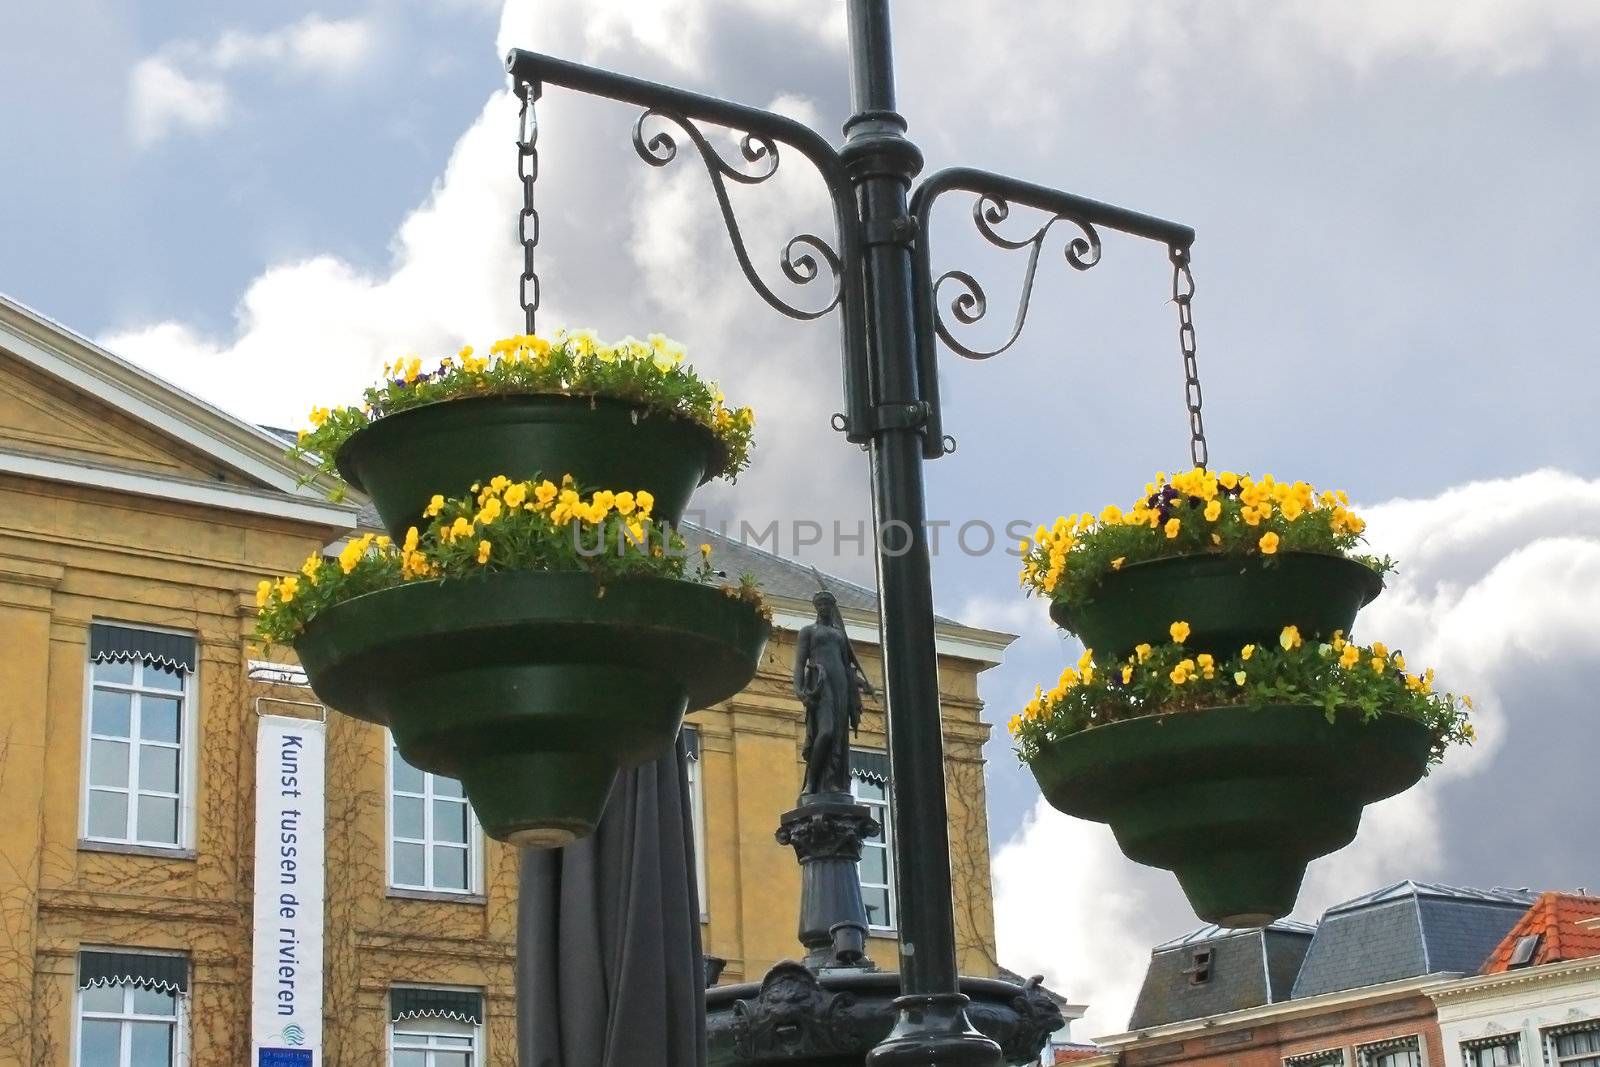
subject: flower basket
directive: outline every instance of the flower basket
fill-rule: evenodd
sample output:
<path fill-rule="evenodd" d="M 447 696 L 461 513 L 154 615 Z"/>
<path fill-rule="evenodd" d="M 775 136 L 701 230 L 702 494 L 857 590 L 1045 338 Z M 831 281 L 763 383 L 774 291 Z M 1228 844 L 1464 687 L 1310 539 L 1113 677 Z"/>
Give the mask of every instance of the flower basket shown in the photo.
<path fill-rule="evenodd" d="M 1286 625 L 1272 644 L 1245 643 L 1228 656 L 1192 648 L 1190 623 L 1178 619 L 1167 627 L 1172 640 L 1155 645 L 1141 641 L 1126 658 L 1087 651 L 1047 694 L 1041 687 L 1009 725 L 1021 759 L 1030 766 L 1048 802 L 1066 814 L 1110 825 L 1124 854 L 1138 862 L 1174 871 L 1198 916 L 1227 928 L 1260 925 L 1291 912 L 1307 863 L 1352 841 L 1365 805 L 1400 792 L 1422 777 L 1452 743 L 1472 743 L 1471 698 L 1435 690 L 1433 669 L 1410 674 L 1403 654 L 1380 643 L 1359 645 L 1334 632 L 1327 641 L 1306 641 L 1295 625 Z"/>
<path fill-rule="evenodd" d="M 400 538 L 410 526 L 423 524 L 423 512 L 434 493 L 457 493 L 497 472 L 521 479 L 537 473 L 569 473 L 580 485 L 641 487 L 654 495 L 656 517 L 676 525 L 696 488 L 722 470 L 728 450 L 707 427 L 629 401 L 558 395 L 473 396 L 439 401 L 385 415 L 352 434 L 336 452 L 337 468 L 347 482 L 369 495 L 392 536 Z"/>
<path fill-rule="evenodd" d="M 292 454 L 370 494 L 392 538 L 399 540 L 412 525 L 422 527 L 426 504 L 437 494 L 462 494 L 496 474 L 516 479 L 569 477 L 579 484 L 601 489 L 643 491 L 655 497 L 657 521 L 677 525 L 696 486 L 716 476 L 733 480 L 748 465 L 755 420 L 750 408 L 728 408 L 722 391 L 684 362 L 684 347 L 658 334 L 606 344 L 590 330 L 558 331 L 551 339 L 529 334 L 497 340 L 483 356 L 466 346 L 428 371 L 415 355 L 384 366 L 384 380 L 364 391 L 361 405 L 312 409 L 310 429 L 300 431 Z"/>
<path fill-rule="evenodd" d="M 1171 619 L 1185 619 L 1192 629 L 1186 644 L 1195 651 L 1222 654 L 1249 643 L 1272 644 L 1284 627 L 1294 625 L 1307 637 L 1324 637 L 1339 631 L 1349 633 L 1357 613 L 1383 590 L 1383 580 L 1372 568 L 1359 561 L 1313 552 L 1284 552 L 1269 556 L 1234 556 L 1215 554 L 1170 557 L 1126 565 L 1102 578 L 1091 599 L 1076 603 L 1056 600 L 1049 609 L 1052 620 L 1081 639 L 1086 647 L 1124 657 L 1141 642 L 1154 641 L 1166 632 Z"/>
<path fill-rule="evenodd" d="M 1160 472 L 1128 512 L 1110 505 L 1100 513 L 1061 517 L 1023 542 L 1021 583 L 1031 594 L 1048 597 L 1052 619 L 1094 649 L 1124 655 L 1140 643 L 1158 641 L 1172 619 L 1190 623 L 1194 650 L 1222 653 L 1252 642 L 1267 643 L 1286 626 L 1295 626 L 1310 639 L 1350 631 L 1357 612 L 1383 589 L 1382 576 L 1394 562 L 1357 553 L 1366 523 L 1350 510 L 1344 492 L 1318 492 L 1308 484 L 1196 468 L 1170 476 Z"/>
<path fill-rule="evenodd" d="M 497 839 L 524 846 L 557 847 L 593 831 L 619 770 L 659 756 L 670 749 L 685 713 L 735 695 L 751 680 L 771 628 L 757 605 L 712 586 L 646 575 L 601 581 L 588 573 L 506 571 L 380 589 L 331 606 L 311 620 L 294 642 L 314 691 L 335 709 L 390 728 L 401 753 L 414 766 L 460 780 L 486 832 Z"/>
<path fill-rule="evenodd" d="M 1366 722 L 1359 712 L 1341 708 L 1330 720 L 1321 706 L 1274 704 L 1260 707 L 1224 706 L 1115 722 L 1043 743 L 1030 765 L 1049 804 L 1071 816 L 1109 824 L 1123 853 L 1137 862 L 1173 871 L 1199 918 L 1226 927 L 1257 927 L 1291 912 L 1308 862 L 1347 845 L 1356 834 L 1364 806 L 1402 791 L 1423 777 L 1435 739 L 1425 723 L 1398 715 L 1380 714 Z"/>

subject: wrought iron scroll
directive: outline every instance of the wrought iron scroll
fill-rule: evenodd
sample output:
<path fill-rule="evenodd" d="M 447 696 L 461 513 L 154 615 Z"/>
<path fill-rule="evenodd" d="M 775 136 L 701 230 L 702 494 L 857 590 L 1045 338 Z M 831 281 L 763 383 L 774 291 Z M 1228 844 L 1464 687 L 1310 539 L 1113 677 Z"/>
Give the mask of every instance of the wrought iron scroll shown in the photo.
<path fill-rule="evenodd" d="M 968 359 L 988 359 L 1012 347 L 1019 338 L 1029 310 L 1043 248 L 1058 222 L 1077 228 L 1078 234 L 1068 240 L 1063 250 L 1068 266 L 1081 271 L 1093 267 L 1101 258 L 1100 230 L 1108 229 L 1159 242 L 1170 248 L 1188 249 L 1194 241 L 1194 230 L 1182 225 L 1035 184 L 975 168 L 959 167 L 938 171 L 920 182 L 909 204 L 917 229 L 913 260 L 919 371 L 929 414 L 925 430 L 925 457 L 934 458 L 952 450 L 953 442 L 943 436 L 937 385 L 937 341 Z M 934 278 L 930 258 L 930 220 L 937 199 L 951 191 L 975 194 L 972 216 L 980 235 L 990 244 L 1008 251 L 1028 249 L 1028 260 L 1016 312 L 1008 337 L 995 348 L 978 348 L 957 339 L 951 320 L 962 328 L 978 324 L 989 312 L 988 294 L 970 272 L 953 268 Z M 1014 205 L 1045 211 L 1048 220 L 1026 237 L 1007 237 L 997 228 L 1008 219 Z M 939 291 L 947 282 L 958 287 L 948 306 L 949 320 L 938 305 Z"/>
<path fill-rule="evenodd" d="M 1102 248 L 1099 234 L 1091 223 L 1062 214 L 1054 215 L 1027 237 L 1020 239 L 1008 238 L 994 228 L 1009 218 L 1010 206 L 1007 200 L 991 194 L 979 194 L 974 202 L 972 212 L 976 229 L 989 244 L 1010 251 L 1028 249 L 1027 263 L 1012 327 L 1004 342 L 992 348 L 972 347 L 957 339 L 939 307 L 940 291 L 947 281 L 956 283 L 961 290 L 949 303 L 949 315 L 963 326 L 973 326 L 988 314 L 988 297 L 980 282 L 969 271 L 948 270 L 932 283 L 933 325 L 938 337 L 952 350 L 968 359 L 981 360 L 998 355 L 1012 347 L 1020 336 L 1030 305 L 1040 257 L 1052 229 L 1059 223 L 1065 222 L 1078 228 L 1082 235 L 1071 239 L 1064 248 L 1064 256 L 1071 267 L 1082 272 L 1099 263 Z"/>
<path fill-rule="evenodd" d="M 795 319 L 811 320 L 824 316 L 841 303 L 844 274 L 840 254 L 821 237 L 807 232 L 794 236 L 784 245 L 778 261 L 784 276 L 798 286 L 806 286 L 822 278 L 832 283 L 830 296 L 824 307 L 808 310 L 796 306 L 776 294 L 757 273 L 731 203 L 727 182 L 748 186 L 760 185 L 776 175 L 780 162 L 779 146 L 773 139 L 751 132 L 741 133 L 738 152 L 750 170 L 731 164 L 716 150 L 694 122 L 682 115 L 654 106 L 643 112 L 633 127 L 633 146 L 642 160 L 653 167 L 666 167 L 676 159 L 679 145 L 671 133 L 661 130 L 647 137 L 645 124 L 653 119 L 672 124 L 695 146 L 707 170 L 737 262 L 753 288 L 771 307 Z"/>
<path fill-rule="evenodd" d="M 505 62 L 512 79 L 535 82 L 628 103 L 646 110 L 635 127 L 635 146 L 648 164 L 663 167 L 675 158 L 677 143 L 665 130 L 646 137 L 642 125 L 652 114 L 677 126 L 695 145 L 708 169 L 742 270 L 765 301 L 783 313 L 804 319 L 817 319 L 836 306 L 841 312 L 841 351 L 846 413 L 841 420 L 848 439 L 859 444 L 871 438 L 870 399 L 866 377 L 867 320 L 862 241 L 852 186 L 838 151 L 819 133 L 787 116 L 525 50 L 512 49 Z M 836 239 L 833 244 L 811 233 L 790 238 L 779 257 L 784 276 L 801 287 L 831 277 L 834 292 L 821 310 L 798 309 L 777 295 L 756 276 L 732 214 L 726 184 L 758 185 L 776 170 L 779 144 L 800 154 L 818 170 L 833 209 Z M 709 146 L 697 125 L 707 123 L 742 132 L 741 155 L 756 171 L 731 166 Z"/>

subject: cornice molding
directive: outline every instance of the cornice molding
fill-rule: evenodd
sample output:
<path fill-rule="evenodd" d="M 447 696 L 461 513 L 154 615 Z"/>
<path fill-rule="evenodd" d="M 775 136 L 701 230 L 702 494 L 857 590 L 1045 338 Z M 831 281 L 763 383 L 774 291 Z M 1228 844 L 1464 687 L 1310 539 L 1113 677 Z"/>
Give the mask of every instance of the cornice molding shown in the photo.
<path fill-rule="evenodd" d="M 59 587 L 65 577 L 66 568 L 59 564 L 0 554 L 0 581 L 51 590 Z"/>
<path fill-rule="evenodd" d="M 38 455 L 9 448 L 0 448 L 0 473 L 22 477 L 81 486 L 203 507 L 246 513 L 346 530 L 356 525 L 357 508 L 350 504 L 337 504 L 321 499 L 287 495 L 279 491 L 247 488 L 219 482 L 204 482 Z"/>
<path fill-rule="evenodd" d="M 1567 984 L 1594 977 L 1600 977 L 1600 956 L 1568 961 L 1562 961 L 1487 975 L 1477 975 L 1451 981 L 1435 983 L 1422 991 L 1435 1001 L 1457 999 L 1465 1000 L 1492 996 L 1506 989 L 1538 983 Z"/>
<path fill-rule="evenodd" d="M 1323 1014 L 1329 1011 L 1378 1003 L 1410 995 L 1424 994 L 1429 987 L 1440 984 L 1442 976 L 1436 974 L 1402 979 L 1382 984 L 1362 987 L 1250 1008 L 1200 1019 L 1177 1022 L 1096 1038 L 1093 1043 L 1111 1049 L 1124 1050 L 1158 1044 L 1176 1038 L 1197 1035 L 1212 1036 L 1238 1026 L 1277 1022 Z"/>

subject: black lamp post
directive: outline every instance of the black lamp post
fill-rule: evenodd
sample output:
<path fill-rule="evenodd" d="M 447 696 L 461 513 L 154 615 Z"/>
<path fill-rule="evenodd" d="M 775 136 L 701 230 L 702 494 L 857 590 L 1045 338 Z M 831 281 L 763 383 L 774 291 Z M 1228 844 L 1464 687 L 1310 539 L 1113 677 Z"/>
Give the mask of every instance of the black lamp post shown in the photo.
<path fill-rule="evenodd" d="M 634 128 L 634 146 L 646 163 L 663 167 L 677 156 L 673 133 L 646 131 L 651 122 L 674 128 L 693 143 L 707 168 L 741 268 L 765 301 L 791 317 L 812 319 L 838 308 L 841 313 L 845 408 L 832 422 L 852 442 L 867 445 L 870 454 L 886 711 L 894 805 L 901 986 L 894 1029 L 867 1059 L 879 1067 L 999 1067 L 1000 1047 L 971 1027 L 958 986 L 933 607 L 922 462 L 946 453 L 938 402 L 935 336 L 962 355 L 979 359 L 1008 347 L 1020 331 L 1043 239 L 1055 222 L 1066 222 L 1081 232 L 1066 248 L 1069 265 L 1085 270 L 1100 259 L 1099 226 L 1168 245 L 1180 278 L 1186 279 L 1192 229 L 985 171 L 961 168 L 934 173 L 912 191 L 923 160 L 896 108 L 887 0 L 848 0 L 853 107 L 840 149 L 809 128 L 780 115 L 518 49 L 506 61 L 524 102 L 523 151 L 525 271 L 521 295 L 531 329 L 539 292 L 531 261 L 538 228 L 531 197 L 537 161 L 532 105 L 547 84 L 614 99 L 645 108 Z M 757 185 L 777 172 L 780 145 L 799 152 L 817 168 L 830 196 L 837 226 L 834 243 L 806 233 L 789 240 L 779 262 L 785 275 L 799 286 L 832 282 L 832 298 L 821 309 L 801 309 L 772 292 L 756 274 L 731 209 L 726 183 Z M 936 199 L 950 192 L 974 193 L 974 219 L 982 236 L 1000 247 L 1031 250 L 1028 274 L 1012 336 L 1001 348 L 982 353 L 958 342 L 934 305 L 939 284 L 950 280 L 961 288 L 950 313 L 965 326 L 986 314 L 986 296 L 971 275 L 955 270 L 933 280 L 928 252 L 929 220 Z M 1051 217 L 1031 238 L 1017 242 L 994 231 L 1015 203 L 1042 210 Z M 721 158 L 696 123 L 721 125 L 743 133 L 740 166 Z M 1198 391 L 1191 393 L 1191 413 L 1198 419 Z M 1191 354 L 1192 331 L 1186 325 L 1185 352 Z"/>

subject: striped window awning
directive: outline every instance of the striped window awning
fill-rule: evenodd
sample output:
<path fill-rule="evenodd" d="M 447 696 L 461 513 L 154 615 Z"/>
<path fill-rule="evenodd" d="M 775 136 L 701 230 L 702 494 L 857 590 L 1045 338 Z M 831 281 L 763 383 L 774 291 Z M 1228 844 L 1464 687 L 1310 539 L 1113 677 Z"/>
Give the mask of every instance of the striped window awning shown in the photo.
<path fill-rule="evenodd" d="M 78 988 L 85 989 L 97 986 L 129 985 L 184 994 L 188 993 L 188 961 L 186 956 L 178 955 L 94 950 L 82 950 L 79 955 Z"/>
<path fill-rule="evenodd" d="M 410 1019 L 434 1018 L 481 1025 L 484 1019 L 484 997 L 481 991 L 397 987 L 390 990 L 390 1013 L 391 1023 Z"/>
<path fill-rule="evenodd" d="M 182 672 L 193 673 L 197 662 L 196 643 L 192 636 L 151 631 L 106 623 L 92 623 L 90 629 L 90 657 L 93 662 L 141 660 L 147 664 L 166 667 Z"/>
<path fill-rule="evenodd" d="M 887 786 L 890 778 L 889 759 L 887 751 L 851 749 L 849 754 L 851 775 L 861 780 Z"/>

